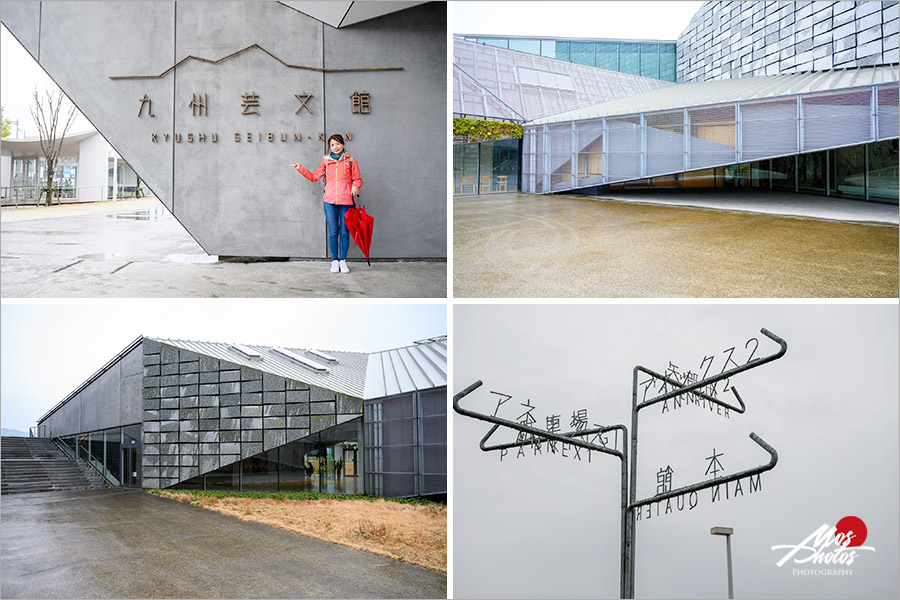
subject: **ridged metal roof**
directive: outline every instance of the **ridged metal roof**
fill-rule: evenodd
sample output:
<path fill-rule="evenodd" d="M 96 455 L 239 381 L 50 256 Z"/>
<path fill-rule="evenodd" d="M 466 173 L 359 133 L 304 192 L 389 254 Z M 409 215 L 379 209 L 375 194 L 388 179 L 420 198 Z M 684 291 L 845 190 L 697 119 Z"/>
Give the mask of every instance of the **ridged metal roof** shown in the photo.
<path fill-rule="evenodd" d="M 446 335 L 409 346 L 375 353 L 369 355 L 365 382 L 364 399 L 377 398 L 447 385 L 447 342 Z"/>
<path fill-rule="evenodd" d="M 338 361 L 326 363 L 327 371 L 318 372 L 302 365 L 275 351 L 273 347 L 248 344 L 241 344 L 259 353 L 260 358 L 250 358 L 227 343 L 208 342 L 147 337 L 151 339 L 169 345 L 272 374 L 324 388 L 362 399 L 365 384 L 368 354 L 317 349 L 334 357 Z M 307 349 L 290 347 L 286 349 L 314 362 L 323 362 L 317 355 L 306 353 Z"/>
<path fill-rule="evenodd" d="M 879 66 L 818 72 L 728 79 L 676 84 L 627 97 L 532 120 L 528 125 L 545 124 L 661 110 L 674 109 L 736 101 L 798 94 L 886 83 L 898 82 L 898 65 Z"/>
<path fill-rule="evenodd" d="M 276 352 L 273 347 L 248 344 L 237 344 L 149 337 L 138 337 L 38 420 L 39 425 L 145 340 L 152 340 L 179 348 L 359 398 L 367 399 L 447 385 L 447 335 L 421 341 L 406 347 L 374 353 L 349 352 L 306 348 L 282 348 L 327 368 L 326 372 L 318 372 Z M 258 358 L 245 355 L 246 348 L 260 354 Z M 336 361 L 323 359 L 323 354 Z"/>

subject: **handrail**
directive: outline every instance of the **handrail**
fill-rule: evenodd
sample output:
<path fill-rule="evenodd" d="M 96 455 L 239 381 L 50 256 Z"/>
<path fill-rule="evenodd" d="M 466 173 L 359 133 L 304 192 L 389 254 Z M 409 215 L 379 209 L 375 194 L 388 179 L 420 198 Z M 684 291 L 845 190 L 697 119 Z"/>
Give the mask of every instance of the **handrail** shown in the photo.
<path fill-rule="evenodd" d="M 51 441 L 70 459 L 77 462 L 77 459 L 74 454 L 71 448 L 66 444 L 59 439 L 61 438 L 51 438 Z"/>
<path fill-rule="evenodd" d="M 113 476 L 111 472 L 102 465 L 101 462 L 99 467 L 96 463 L 100 462 L 90 456 L 88 460 L 84 461 L 87 465 L 95 471 L 103 480 L 108 487 L 118 487 L 119 483 L 117 478 Z"/>

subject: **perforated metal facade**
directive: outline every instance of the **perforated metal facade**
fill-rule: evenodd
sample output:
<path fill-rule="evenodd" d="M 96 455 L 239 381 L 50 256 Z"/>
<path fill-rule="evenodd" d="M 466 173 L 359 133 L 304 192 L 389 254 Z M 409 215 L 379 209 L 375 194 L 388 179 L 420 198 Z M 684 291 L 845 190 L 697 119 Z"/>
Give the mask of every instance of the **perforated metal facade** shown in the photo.
<path fill-rule="evenodd" d="M 454 116 L 524 121 L 650 90 L 671 84 L 662 80 L 577 64 L 561 60 L 455 39 L 453 71 L 453 106 Z"/>
<path fill-rule="evenodd" d="M 755 160 L 855 145 L 898 137 L 897 82 L 892 82 L 757 98 L 690 106 L 685 96 L 685 106 L 625 114 L 611 114 L 595 118 L 525 126 L 523 142 L 522 190 L 528 193 L 554 192 L 676 173 Z M 669 106 L 678 103 L 670 98 Z"/>
<path fill-rule="evenodd" d="M 364 401 L 364 416 L 367 456 L 366 485 L 371 494 L 394 497 L 441 494 L 447 493 L 447 476 L 446 387 L 442 387 L 372 400 Z"/>

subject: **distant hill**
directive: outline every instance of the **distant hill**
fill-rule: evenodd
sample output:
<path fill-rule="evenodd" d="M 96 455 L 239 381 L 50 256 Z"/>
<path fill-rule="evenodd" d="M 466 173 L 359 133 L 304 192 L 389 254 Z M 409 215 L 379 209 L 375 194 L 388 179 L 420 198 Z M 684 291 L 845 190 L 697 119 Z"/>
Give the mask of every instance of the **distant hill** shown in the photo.
<path fill-rule="evenodd" d="M 9 436 L 28 437 L 28 432 L 26 432 L 14 429 L 0 428 L 0 432 L 4 436 Z"/>

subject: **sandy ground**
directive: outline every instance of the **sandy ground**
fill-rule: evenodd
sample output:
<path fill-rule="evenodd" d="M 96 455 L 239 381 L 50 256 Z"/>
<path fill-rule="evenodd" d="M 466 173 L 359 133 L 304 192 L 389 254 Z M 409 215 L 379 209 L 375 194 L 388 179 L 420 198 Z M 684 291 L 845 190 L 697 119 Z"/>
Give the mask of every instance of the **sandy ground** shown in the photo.
<path fill-rule="evenodd" d="M 183 491 L 164 491 L 159 495 L 240 518 L 281 528 L 314 538 L 397 559 L 443 573 L 447 573 L 447 507 L 440 505 L 412 505 L 386 501 L 346 500 L 316 500 L 262 499 L 233 497 L 217 498 L 198 495 Z"/>
<path fill-rule="evenodd" d="M 693 208 L 626 203 L 571 196 L 529 196 L 518 194 L 454 198 L 453 288 L 455 297 L 748 298 L 810 298 L 815 297 L 896 298 L 898 293 L 898 229 L 896 225 L 850 223 L 818 219 Z"/>

